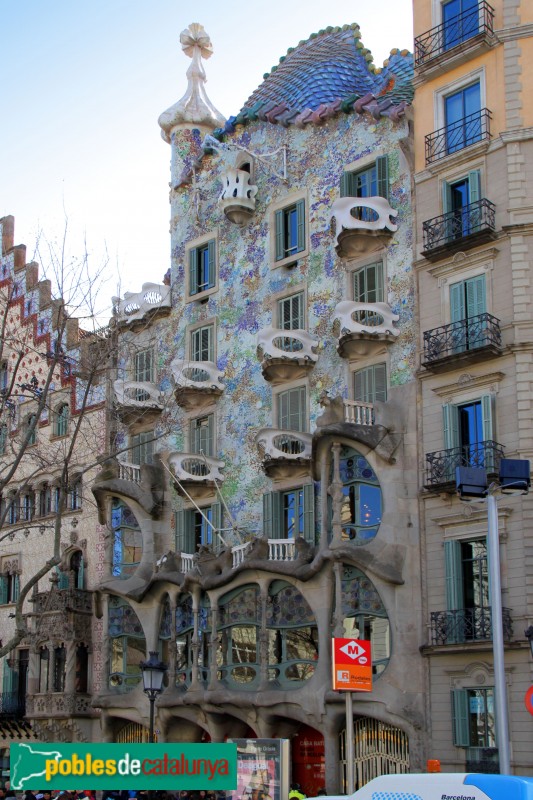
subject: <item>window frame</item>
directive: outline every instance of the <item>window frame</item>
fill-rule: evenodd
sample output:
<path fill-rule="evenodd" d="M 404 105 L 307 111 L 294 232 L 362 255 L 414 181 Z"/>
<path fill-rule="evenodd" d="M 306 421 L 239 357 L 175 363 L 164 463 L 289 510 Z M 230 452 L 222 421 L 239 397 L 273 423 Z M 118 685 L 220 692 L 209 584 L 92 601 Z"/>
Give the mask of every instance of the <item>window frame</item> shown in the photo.
<path fill-rule="evenodd" d="M 266 492 L 263 496 L 263 534 L 268 539 L 290 539 L 294 541 L 300 535 L 311 544 L 315 544 L 316 535 L 315 524 L 315 495 L 313 482 L 307 484 L 284 488 L 270 492 Z M 284 499 L 289 493 L 302 492 L 302 527 L 297 536 L 286 536 L 284 513 Z"/>
<path fill-rule="evenodd" d="M 340 179 L 340 197 L 356 197 L 360 198 L 375 197 L 382 197 L 389 201 L 390 195 L 389 170 L 389 159 L 387 155 L 380 155 L 382 156 L 373 157 L 373 161 L 364 165 L 356 165 L 355 169 L 348 169 L 343 172 Z M 374 181 L 371 174 L 375 169 L 375 182 L 376 194 L 362 194 L 358 193 L 358 187 L 354 184 L 363 176 L 370 175 L 371 187 Z"/>
<path fill-rule="evenodd" d="M 189 422 L 189 453 L 197 455 L 204 455 L 207 457 L 214 457 L 216 451 L 215 432 L 216 434 L 215 420 L 215 416 L 214 412 L 208 412 L 192 418 Z M 202 437 L 201 433 L 203 429 L 200 424 L 203 420 L 207 420 L 207 450 L 201 450 L 202 441 Z"/>
<path fill-rule="evenodd" d="M 152 429 L 145 431 L 139 431 L 130 435 L 130 463 L 136 466 L 147 465 L 153 465 L 154 461 L 155 450 L 154 446 L 155 442 L 155 431 Z M 144 456 L 148 454 L 148 459 Z"/>
<path fill-rule="evenodd" d="M 288 195 L 273 204 L 270 209 L 270 249 L 271 255 L 270 262 L 272 268 L 293 266 L 296 262 L 309 254 L 309 203 L 307 191 L 303 191 Z M 297 212 L 297 239 L 294 252 L 287 253 L 281 239 L 285 234 L 285 225 L 283 221 L 283 214 L 293 209 Z"/>
<path fill-rule="evenodd" d="M 219 289 L 219 261 L 218 232 L 211 232 L 188 243 L 185 249 L 185 280 L 186 302 L 203 301 Z M 204 288 L 198 289 L 198 255 L 205 250 L 208 255 L 208 281 Z M 192 273 L 196 270 L 196 276 Z"/>
<path fill-rule="evenodd" d="M 483 66 L 467 74 L 460 77 L 435 91 L 434 96 L 434 108 L 435 130 L 446 128 L 445 103 L 446 98 L 478 82 L 480 86 L 480 109 L 487 108 L 486 95 L 486 85 L 485 70 Z M 451 155 L 459 158 L 465 147 L 460 150 L 454 151 Z M 481 140 L 478 144 L 483 143 L 487 144 L 487 140 Z"/>
<path fill-rule="evenodd" d="M 214 322 L 203 322 L 188 329 L 188 356 L 190 361 L 199 362 L 205 362 L 216 363 L 216 327 Z M 208 343 L 207 348 L 204 348 L 201 340 L 204 332 L 207 333 Z M 195 358 L 196 354 L 201 354 L 205 349 L 210 358 Z M 195 339 L 200 338 L 199 347 L 195 347 Z"/>
<path fill-rule="evenodd" d="M 276 299 L 276 323 L 275 327 L 280 330 L 307 330 L 307 320 L 305 294 L 304 289 L 285 295 Z M 296 300 L 300 308 L 295 315 L 292 306 Z M 297 325 L 293 324 L 294 320 L 302 324 Z M 289 306 L 287 315 L 285 310 L 285 306 Z M 289 324 L 284 324 L 289 321 Z"/>
<path fill-rule="evenodd" d="M 364 263 L 360 263 L 352 268 L 349 273 L 350 287 L 350 295 L 354 302 L 369 303 L 386 302 L 387 293 L 385 261 L 384 256 L 376 259 L 374 255 L 374 258 Z M 370 267 L 379 268 L 375 270 L 376 276 L 375 284 L 376 288 L 372 290 L 376 295 L 376 300 L 370 300 L 367 296 L 371 293 L 368 288 L 368 283 L 366 274 Z M 365 280 L 367 287 L 358 298 L 356 290 L 356 277 L 362 273 L 365 273 Z"/>
<path fill-rule="evenodd" d="M 217 533 L 222 527 L 223 511 L 221 503 L 212 503 L 208 505 L 199 507 L 202 513 L 210 512 L 211 516 L 211 528 L 205 520 L 204 523 L 209 530 L 206 537 L 207 541 L 198 540 L 197 533 L 196 517 L 199 513 L 196 507 L 178 510 L 175 516 L 175 542 L 176 552 L 181 552 L 189 554 L 193 554 L 197 552 L 199 546 L 204 545 L 210 545 L 217 550 L 219 543 L 219 537 Z"/>
<path fill-rule="evenodd" d="M 53 434 L 55 438 L 62 438 L 67 436 L 69 431 L 70 417 L 70 408 L 68 402 L 61 402 L 56 408 L 54 415 L 54 432 Z"/>
<path fill-rule="evenodd" d="M 308 432 L 309 426 L 309 394 L 307 384 L 304 383 L 286 387 L 284 386 L 274 393 L 273 397 L 274 401 L 274 409 L 275 429 L 279 430 L 297 432 L 301 433 Z M 287 417 L 292 421 L 293 414 L 290 410 L 291 397 L 296 392 L 300 392 L 300 397 L 303 397 L 303 402 L 300 407 L 298 413 L 300 420 L 299 427 L 284 427 L 282 423 L 283 419 L 283 404 L 287 398 L 289 406 L 287 412 Z"/>
<path fill-rule="evenodd" d="M 369 364 L 365 366 L 353 371 L 352 376 L 352 389 L 354 402 L 367 403 L 373 404 L 377 402 L 387 402 L 389 386 L 388 385 L 388 366 L 386 361 L 380 361 L 373 364 Z M 364 378 L 367 382 L 367 398 L 357 397 L 358 392 L 356 387 L 357 377 L 369 376 L 371 373 L 372 377 L 371 379 L 372 385 L 372 397 L 370 397 L 368 377 Z M 380 390 L 385 395 L 382 397 L 377 397 L 376 382 L 376 374 L 381 367 L 382 375 L 379 377 L 384 387 Z"/>

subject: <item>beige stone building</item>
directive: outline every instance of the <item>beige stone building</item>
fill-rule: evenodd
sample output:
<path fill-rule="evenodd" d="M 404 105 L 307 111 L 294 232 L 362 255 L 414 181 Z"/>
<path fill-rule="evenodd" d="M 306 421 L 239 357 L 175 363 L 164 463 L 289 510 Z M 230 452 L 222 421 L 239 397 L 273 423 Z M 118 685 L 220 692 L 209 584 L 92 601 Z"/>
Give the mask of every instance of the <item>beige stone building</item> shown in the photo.
<path fill-rule="evenodd" d="M 494 711 L 495 700 L 490 591 L 487 581 L 487 505 L 464 504 L 455 495 L 455 466 L 483 467 L 493 481 L 502 457 L 530 459 L 533 452 L 532 382 L 533 304 L 531 273 L 533 256 L 533 79 L 529 65 L 533 56 L 533 5 L 515 0 L 452 0 L 445 2 L 414 0 L 415 48 L 415 153 L 416 263 L 420 330 L 419 411 L 422 548 L 426 658 L 428 679 L 428 756 L 440 759 L 444 769 L 498 769 L 498 734 Z M 497 498 L 503 599 L 506 699 L 509 710 L 511 769 L 520 775 L 533 773 L 533 725 L 524 705 L 524 694 L 532 682 L 533 664 L 524 631 L 533 620 L 533 497 L 501 497 Z"/>

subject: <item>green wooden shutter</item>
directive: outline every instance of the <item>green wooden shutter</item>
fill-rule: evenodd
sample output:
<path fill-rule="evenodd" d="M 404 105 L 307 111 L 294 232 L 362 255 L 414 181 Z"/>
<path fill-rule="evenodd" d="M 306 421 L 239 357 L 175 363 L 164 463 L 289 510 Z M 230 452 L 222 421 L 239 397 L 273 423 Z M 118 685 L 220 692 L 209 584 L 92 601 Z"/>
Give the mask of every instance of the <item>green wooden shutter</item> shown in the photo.
<path fill-rule="evenodd" d="M 281 510 L 282 496 L 280 492 L 268 492 L 263 495 L 263 533 L 266 538 L 280 538 L 281 527 Z"/>
<path fill-rule="evenodd" d="M 314 545 L 315 543 L 315 507 L 314 484 L 308 484 L 303 486 L 303 536 L 306 541 Z"/>
<path fill-rule="evenodd" d="M 207 432 L 207 438 L 206 442 L 205 455 L 209 456 L 213 456 L 215 451 L 214 444 L 214 415 L 210 414 L 208 417 Z"/>
<path fill-rule="evenodd" d="M 8 582 L 6 576 L 0 576 L 0 605 L 4 605 L 7 604 L 8 598 Z"/>
<path fill-rule="evenodd" d="M 483 441 L 488 442 L 493 441 L 495 436 L 494 427 L 494 406 L 495 404 L 493 395 L 485 395 L 481 396 Z M 485 447 L 484 458 L 484 468 L 489 472 L 496 472 L 495 454 L 493 449 L 489 447 Z"/>
<path fill-rule="evenodd" d="M 221 503 L 213 503 L 211 506 L 211 521 L 213 526 L 212 537 L 213 544 L 217 552 L 221 544 L 219 532 L 222 527 L 222 507 Z"/>
<path fill-rule="evenodd" d="M 388 156 L 381 156 L 376 159 L 377 189 L 378 195 L 387 199 L 389 198 L 389 185 L 388 162 Z"/>
<path fill-rule="evenodd" d="M 4 658 L 3 677 L 2 688 L 2 692 L 8 694 L 12 693 L 14 691 L 15 675 L 14 671 L 9 664 L 7 658 Z"/>
<path fill-rule="evenodd" d="M 189 510 L 181 510 L 176 512 L 176 552 L 191 554 L 196 553 L 196 546 L 194 533 L 193 516 L 193 511 Z"/>
<path fill-rule="evenodd" d="M 208 288 L 214 287 L 216 283 L 216 244 L 215 240 L 211 240 L 208 244 Z"/>
<path fill-rule="evenodd" d="M 447 610 L 452 611 L 464 609 L 464 596 L 463 587 L 461 543 L 457 540 L 446 540 L 444 544 L 445 567 L 446 583 L 446 602 Z"/>
<path fill-rule="evenodd" d="M 297 222 L 297 253 L 305 250 L 306 243 L 305 222 L 305 200 L 302 199 L 296 202 Z"/>
<path fill-rule="evenodd" d="M 474 170 L 469 172 L 468 176 L 469 190 L 469 203 L 473 203 L 479 201 L 481 198 L 480 170 Z"/>
<path fill-rule="evenodd" d="M 275 247 L 276 251 L 275 260 L 277 261 L 281 260 L 285 257 L 284 242 L 284 215 L 283 210 L 275 211 Z"/>
<path fill-rule="evenodd" d="M 20 576 L 16 573 L 13 578 L 13 596 L 12 601 L 15 602 L 18 600 L 20 592 Z"/>
<path fill-rule="evenodd" d="M 466 317 L 470 319 L 475 316 L 485 313 L 486 307 L 485 276 L 481 275 L 465 281 L 466 297 Z"/>
<path fill-rule="evenodd" d="M 354 178 L 353 173 L 349 172 L 345 172 L 341 175 L 340 186 L 340 197 L 349 197 L 354 196 Z"/>
<path fill-rule="evenodd" d="M 58 586 L 59 589 L 69 589 L 69 575 L 58 568 L 56 568 L 59 579 Z"/>
<path fill-rule="evenodd" d="M 78 584 L 77 588 L 82 589 L 84 588 L 85 580 L 84 571 L 85 573 L 85 567 L 83 555 L 80 559 L 78 571 Z"/>
<path fill-rule="evenodd" d="M 451 404 L 445 404 L 443 407 L 443 421 L 444 443 L 444 449 L 451 449 L 459 446 L 458 413 L 457 407 Z"/>
<path fill-rule="evenodd" d="M 377 262 L 370 266 L 373 268 L 375 279 L 375 302 L 384 302 L 384 283 L 383 266 L 383 262 Z"/>
<path fill-rule="evenodd" d="M 442 184 L 442 205 L 444 214 L 451 212 L 453 210 L 452 205 L 452 192 L 451 185 L 444 181 Z"/>
<path fill-rule="evenodd" d="M 387 383 L 386 366 L 383 362 L 382 364 L 377 364 L 372 366 L 374 387 L 373 388 L 373 402 L 377 401 L 386 402 L 387 398 Z"/>
<path fill-rule="evenodd" d="M 453 732 L 453 742 L 456 747 L 470 747 L 470 733 L 469 718 L 468 697 L 466 689 L 451 690 Z"/>
<path fill-rule="evenodd" d="M 466 317 L 465 294 L 465 286 L 464 281 L 450 285 L 450 321 L 455 322 L 464 320 Z"/>
<path fill-rule="evenodd" d="M 192 248 L 189 252 L 189 294 L 192 295 L 198 293 L 198 248 Z"/>
<path fill-rule="evenodd" d="M 354 376 L 354 397 L 355 401 L 364 402 L 368 402 L 367 398 L 368 396 L 368 370 L 366 369 L 355 371 Z"/>

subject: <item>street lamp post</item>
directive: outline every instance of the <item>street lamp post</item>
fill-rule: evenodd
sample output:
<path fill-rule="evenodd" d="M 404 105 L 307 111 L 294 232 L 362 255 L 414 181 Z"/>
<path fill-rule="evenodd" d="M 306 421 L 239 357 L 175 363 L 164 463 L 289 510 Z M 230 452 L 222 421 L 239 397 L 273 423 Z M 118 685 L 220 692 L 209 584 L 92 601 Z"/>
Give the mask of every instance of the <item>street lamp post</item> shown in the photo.
<path fill-rule="evenodd" d="M 497 738 L 500 767 L 500 773 L 506 775 L 511 774 L 509 729 L 506 678 L 505 676 L 500 557 L 497 500 L 494 492 L 498 488 L 497 484 L 488 485 L 486 469 L 456 467 L 456 486 L 461 499 L 467 501 L 487 501 L 488 520 L 487 541 L 487 552 L 489 564 L 489 582 L 491 601 L 491 617 L 492 627 L 495 704 L 498 738 Z M 530 486 L 530 461 L 502 459 L 500 464 L 499 487 L 504 494 L 526 494 Z"/>
<path fill-rule="evenodd" d="M 156 698 L 163 690 L 163 681 L 165 673 L 167 670 L 167 665 L 159 659 L 158 653 L 150 651 L 148 661 L 141 662 L 140 665 L 142 671 L 143 687 L 144 692 L 148 697 L 150 704 L 149 739 L 150 744 L 154 742 L 154 707 Z"/>

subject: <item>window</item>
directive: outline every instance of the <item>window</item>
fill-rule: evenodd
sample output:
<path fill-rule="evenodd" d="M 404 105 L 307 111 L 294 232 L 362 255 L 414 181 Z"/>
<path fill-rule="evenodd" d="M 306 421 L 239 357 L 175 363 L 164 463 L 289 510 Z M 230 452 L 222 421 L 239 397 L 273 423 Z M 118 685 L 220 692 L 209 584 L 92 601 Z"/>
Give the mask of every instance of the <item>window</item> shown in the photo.
<path fill-rule="evenodd" d="M 483 640 L 492 638 L 491 612 L 490 607 L 486 539 L 468 541 L 451 540 L 445 541 L 446 599 L 447 610 L 445 643 Z"/>
<path fill-rule="evenodd" d="M 7 519 L 8 524 L 17 524 L 19 517 L 19 498 L 13 495 L 8 498 L 8 502 Z"/>
<path fill-rule="evenodd" d="M 372 649 L 372 672 L 375 677 L 379 676 L 385 669 L 390 659 L 391 647 L 390 625 L 384 604 L 371 580 L 360 570 L 347 564 L 342 564 L 341 575 L 341 611 L 345 638 L 350 638 L 370 640 Z M 335 617 L 332 623 L 336 622 Z"/>
<path fill-rule="evenodd" d="M 69 416 L 69 408 L 67 403 L 60 405 L 56 412 L 55 416 L 54 435 L 59 437 L 62 436 L 66 436 L 68 432 Z"/>
<path fill-rule="evenodd" d="M 357 545 L 366 544 L 376 537 L 382 517 L 382 494 L 378 479 L 370 464 L 362 455 L 352 448 L 342 447 L 340 455 L 340 475 L 343 495 L 341 509 L 341 536 L 344 541 L 349 541 Z"/>
<path fill-rule="evenodd" d="M 37 440 L 37 417 L 35 414 L 31 414 L 27 417 L 26 424 L 26 431 L 29 433 L 28 446 L 35 445 Z"/>
<path fill-rule="evenodd" d="M 76 647 L 75 678 L 75 692 L 80 693 L 88 693 L 88 671 L 89 654 L 87 646 L 83 644 L 81 644 Z"/>
<path fill-rule="evenodd" d="M 211 240 L 204 244 L 194 247 L 189 250 L 189 295 L 194 296 L 215 287 L 216 281 L 216 244 L 215 240 Z"/>
<path fill-rule="evenodd" d="M 274 217 L 275 223 L 275 260 L 280 261 L 290 257 L 295 256 L 306 249 L 305 199 L 300 199 L 293 204 L 281 209 L 277 210 Z"/>
<path fill-rule="evenodd" d="M 0 605 L 15 603 L 18 600 L 20 588 L 20 579 L 18 574 L 9 572 L 0 576 Z"/>
<path fill-rule="evenodd" d="M 23 495 L 22 498 L 20 518 L 25 521 L 29 521 L 33 518 L 34 512 L 35 501 L 33 493 L 30 492 Z"/>
<path fill-rule="evenodd" d="M 479 15 L 478 0 L 450 0 L 442 5 L 443 39 L 443 49 L 447 50 L 467 40 L 476 35 L 479 31 Z"/>
<path fill-rule="evenodd" d="M 48 648 L 46 647 L 40 649 L 39 658 L 39 693 L 45 693 L 48 691 L 49 669 L 50 656 Z"/>
<path fill-rule="evenodd" d="M 82 508 L 82 479 L 78 477 L 71 485 L 68 490 L 67 505 L 69 510 L 73 511 L 78 510 Z"/>
<path fill-rule="evenodd" d="M 142 554 L 142 534 L 136 518 L 131 509 L 116 498 L 112 498 L 111 525 L 113 532 L 113 551 L 112 576 L 124 579 L 129 578 L 135 571 L 141 560 Z"/>
<path fill-rule="evenodd" d="M 260 594 L 258 586 L 249 586 L 233 590 L 220 598 L 217 634 L 219 642 L 216 655 L 219 678 L 233 684 L 249 684 L 259 680 L 259 663 L 260 657 L 258 636 L 260 632 L 261 614 Z"/>
<path fill-rule="evenodd" d="M 146 431 L 131 436 L 130 444 L 131 448 L 131 455 L 132 463 L 136 465 L 149 464 L 153 464 L 154 431 Z"/>
<path fill-rule="evenodd" d="M 192 330 L 190 337 L 190 358 L 194 361 L 202 361 L 215 362 L 214 333 L 214 325 L 208 325 Z"/>
<path fill-rule="evenodd" d="M 192 420 L 190 426 L 190 436 L 191 452 L 197 454 L 202 454 L 210 457 L 214 455 L 214 415 L 210 414 Z"/>
<path fill-rule="evenodd" d="M 4 455 L 6 451 L 7 446 L 8 430 L 6 424 L 0 424 L 0 455 Z"/>
<path fill-rule="evenodd" d="M 218 549 L 218 538 L 217 533 L 222 527 L 222 504 L 216 503 L 204 508 L 200 511 L 195 508 L 178 511 L 176 515 L 176 551 L 191 554 L 196 553 L 200 545 L 214 545 Z"/>
<path fill-rule="evenodd" d="M 134 373 L 134 381 L 142 383 L 153 383 L 154 378 L 153 349 L 146 349 L 135 354 Z M 148 392 L 139 388 L 135 390 L 135 399 L 142 402 L 148 400 L 150 396 Z"/>
<path fill-rule="evenodd" d="M 480 83 L 476 82 L 453 93 L 444 97 L 444 109 L 446 133 L 446 154 L 454 153 L 482 139 L 481 98 Z"/>
<path fill-rule="evenodd" d="M 387 398 L 387 382 L 386 365 L 382 363 L 366 367 L 354 373 L 354 399 L 356 402 L 369 403 L 373 403 L 377 401 L 386 402 Z"/>
<path fill-rule="evenodd" d="M 304 293 L 302 292 L 280 299 L 277 304 L 278 328 L 289 330 L 305 329 Z"/>
<path fill-rule="evenodd" d="M 313 544 L 315 543 L 314 488 L 312 483 L 304 486 L 286 491 L 269 492 L 263 495 L 263 529 L 265 537 L 271 539 L 292 539 L 301 537 Z"/>
<path fill-rule="evenodd" d="M 352 197 L 367 198 L 379 196 L 389 199 L 389 192 L 388 159 L 386 155 L 377 158 L 374 164 L 362 170 L 350 172 L 344 172 L 341 177 L 340 190 L 341 197 Z M 368 208 L 360 207 L 351 210 L 356 219 L 367 221 L 373 221 L 377 217 L 376 212 Z"/>
<path fill-rule="evenodd" d="M 294 686 L 294 681 L 307 681 L 314 674 L 319 654 L 317 625 L 312 611 L 306 600 L 296 588 L 281 580 L 274 580 L 269 585 L 266 612 L 266 624 L 268 640 L 267 648 L 269 679 L 283 686 Z"/>
<path fill-rule="evenodd" d="M 377 261 L 364 266 L 353 272 L 353 298 L 355 302 L 369 303 L 384 302 L 384 282 L 383 261 Z"/>
<path fill-rule="evenodd" d="M 452 284 L 450 288 L 450 318 L 452 323 L 457 323 L 451 330 L 452 344 L 452 352 L 457 353 L 483 346 L 486 340 L 486 324 L 485 320 L 486 306 L 486 290 L 485 275 L 480 275 L 470 279 Z"/>
<path fill-rule="evenodd" d="M 5 394 L 8 388 L 8 366 L 6 361 L 2 361 L 0 364 L 0 393 Z"/>
<path fill-rule="evenodd" d="M 52 496 L 51 487 L 47 484 L 43 485 L 39 492 L 39 516 L 43 517 L 49 515 L 52 510 Z"/>
<path fill-rule="evenodd" d="M 468 688 L 452 690 L 452 709 L 454 745 L 460 747 L 496 748 L 496 723 L 494 707 L 494 687 L 489 687 L 483 688 Z"/>
<path fill-rule="evenodd" d="M 146 642 L 141 623 L 134 610 L 126 600 L 112 595 L 109 600 L 108 623 L 108 632 L 110 643 L 110 667 L 109 684 L 111 688 L 117 689 L 122 692 L 126 692 L 134 688 L 141 681 L 141 670 L 140 663 L 146 659 Z"/>
<path fill-rule="evenodd" d="M 278 427 L 283 430 L 300 431 L 307 431 L 306 394 L 306 387 L 296 387 L 277 394 L 277 407 Z"/>
<path fill-rule="evenodd" d="M 52 692 L 64 692 L 65 688 L 66 668 L 66 649 L 63 644 L 62 646 L 55 647 L 53 653 L 53 663 L 54 667 L 53 672 L 53 679 Z"/>
<path fill-rule="evenodd" d="M 463 460 L 463 465 L 474 467 L 494 467 L 494 463 L 485 463 L 489 456 L 485 452 L 484 444 L 492 441 L 493 437 L 493 400 L 491 395 L 484 395 L 479 399 L 457 405 L 447 404 L 443 406 L 443 417 L 445 449 L 459 449 Z"/>

